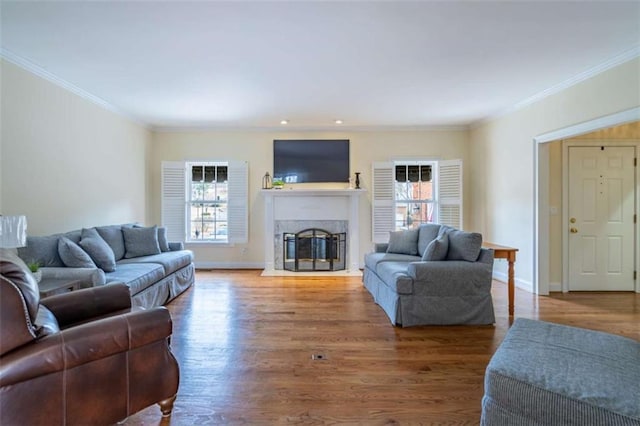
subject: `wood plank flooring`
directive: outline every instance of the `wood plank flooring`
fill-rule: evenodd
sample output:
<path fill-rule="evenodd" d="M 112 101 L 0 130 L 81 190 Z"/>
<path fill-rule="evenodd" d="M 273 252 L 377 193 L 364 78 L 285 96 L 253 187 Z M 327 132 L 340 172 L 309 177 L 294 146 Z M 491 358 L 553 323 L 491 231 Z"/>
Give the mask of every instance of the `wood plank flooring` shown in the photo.
<path fill-rule="evenodd" d="M 123 421 L 127 425 L 303 425 L 326 424 L 356 425 L 479 424 L 485 366 L 510 327 L 507 311 L 507 289 L 505 284 L 495 281 L 492 291 L 497 319 L 495 326 L 433 326 L 402 329 L 392 327 L 386 316 L 362 285 L 360 278 L 348 277 L 333 278 L 261 277 L 259 271 L 197 271 L 195 286 L 168 305 L 174 321 L 172 347 L 181 367 L 181 380 L 177 401 L 171 418 L 162 419 L 156 404 Z M 632 293 L 573 293 L 539 297 L 516 289 L 516 316 L 550 321 L 610 332 L 640 340 L 640 295 Z M 312 354 L 322 354 L 326 360 L 312 360 Z"/>

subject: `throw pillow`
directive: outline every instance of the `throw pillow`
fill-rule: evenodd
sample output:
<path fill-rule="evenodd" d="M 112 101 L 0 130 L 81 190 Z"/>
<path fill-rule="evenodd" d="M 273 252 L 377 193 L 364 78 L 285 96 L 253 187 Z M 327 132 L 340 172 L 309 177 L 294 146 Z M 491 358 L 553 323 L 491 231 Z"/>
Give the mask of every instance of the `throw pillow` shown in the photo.
<path fill-rule="evenodd" d="M 69 267 L 84 268 L 95 268 L 96 266 L 90 256 L 79 246 L 71 240 L 69 238 L 61 236 L 58 241 L 58 253 L 65 266 Z"/>
<path fill-rule="evenodd" d="M 471 262 L 475 262 L 479 257 L 482 244 L 482 235 L 478 233 L 459 231 L 461 230 L 452 230 L 448 233 L 449 243 L 449 248 L 447 256 L 447 260 L 463 260 Z"/>
<path fill-rule="evenodd" d="M 112 249 L 98 233 L 94 227 L 90 229 L 82 229 L 81 238 L 79 245 L 87 252 L 98 268 L 99 268 L 106 272 L 113 272 L 116 268 L 116 263 L 114 253 Z"/>
<path fill-rule="evenodd" d="M 425 223 L 418 226 L 419 231 L 418 244 L 418 251 L 419 255 L 422 255 L 426 249 L 427 246 L 440 235 L 442 227 L 441 225 L 432 223 Z"/>
<path fill-rule="evenodd" d="M 111 225 L 107 226 L 96 227 L 96 229 L 99 234 L 111 248 L 114 253 L 115 261 L 122 259 L 125 253 L 124 239 L 122 234 L 121 225 Z"/>
<path fill-rule="evenodd" d="M 161 253 L 158 241 L 158 229 L 156 225 L 152 227 L 142 227 L 122 228 L 126 249 L 125 258 L 141 257 L 142 256 L 153 255 Z"/>
<path fill-rule="evenodd" d="M 417 247 L 419 231 L 418 229 L 409 229 L 411 230 L 394 231 L 390 232 L 390 236 L 387 253 L 391 253 L 413 255 L 418 255 L 418 247 Z"/>
<path fill-rule="evenodd" d="M 160 249 L 162 252 L 166 252 L 170 251 L 167 238 L 167 229 L 164 227 L 158 227 L 158 241 Z"/>
<path fill-rule="evenodd" d="M 428 244 L 422 257 L 422 261 L 442 261 L 446 259 L 449 246 L 449 241 L 447 231 L 432 241 Z"/>

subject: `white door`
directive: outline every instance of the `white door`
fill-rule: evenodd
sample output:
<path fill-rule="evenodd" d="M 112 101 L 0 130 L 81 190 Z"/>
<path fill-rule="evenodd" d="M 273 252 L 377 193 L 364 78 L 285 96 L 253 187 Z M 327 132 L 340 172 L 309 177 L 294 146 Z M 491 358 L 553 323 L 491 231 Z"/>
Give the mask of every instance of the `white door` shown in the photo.
<path fill-rule="evenodd" d="M 635 172 L 635 147 L 594 146 L 596 147 L 569 147 L 569 216 L 569 290 L 578 291 L 634 291 L 634 282 Z"/>

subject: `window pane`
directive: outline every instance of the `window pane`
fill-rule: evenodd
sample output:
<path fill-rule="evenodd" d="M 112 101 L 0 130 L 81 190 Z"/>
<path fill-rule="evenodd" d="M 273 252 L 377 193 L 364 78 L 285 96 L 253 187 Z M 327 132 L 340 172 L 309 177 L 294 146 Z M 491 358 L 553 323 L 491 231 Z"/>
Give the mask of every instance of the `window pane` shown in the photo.
<path fill-rule="evenodd" d="M 433 221 L 433 217 L 434 203 L 396 203 L 395 228 L 397 230 L 418 228 L 423 223 L 428 223 Z"/>
<path fill-rule="evenodd" d="M 406 182 L 407 180 L 407 167 L 404 165 L 400 166 L 396 166 L 395 169 L 395 180 L 398 182 Z"/>
<path fill-rule="evenodd" d="M 200 200 L 204 199 L 204 197 L 205 187 L 203 183 L 199 182 L 193 182 L 191 186 L 191 200 Z"/>
<path fill-rule="evenodd" d="M 414 166 L 408 166 L 408 180 L 411 182 L 417 182 L 420 180 L 419 177 L 419 173 L 420 167 L 416 165 Z"/>
<path fill-rule="evenodd" d="M 429 165 L 424 165 L 420 167 L 420 172 L 421 178 L 419 179 L 423 182 L 430 182 L 432 178 L 432 167 Z"/>
<path fill-rule="evenodd" d="M 228 170 L 227 166 L 218 166 L 217 169 L 217 181 L 218 183 L 222 183 L 227 181 Z"/>
<path fill-rule="evenodd" d="M 191 178 L 192 182 L 199 182 L 203 180 L 203 166 L 192 166 L 192 176 Z"/>
<path fill-rule="evenodd" d="M 204 169 L 204 181 L 207 182 L 214 182 L 215 180 L 215 166 L 205 166 Z"/>

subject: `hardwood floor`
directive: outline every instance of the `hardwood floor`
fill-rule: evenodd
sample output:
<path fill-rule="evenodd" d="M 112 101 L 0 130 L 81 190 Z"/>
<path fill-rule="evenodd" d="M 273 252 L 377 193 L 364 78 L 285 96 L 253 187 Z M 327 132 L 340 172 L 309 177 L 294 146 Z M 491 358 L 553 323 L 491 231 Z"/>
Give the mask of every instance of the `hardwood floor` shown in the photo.
<path fill-rule="evenodd" d="M 172 416 L 163 420 L 156 404 L 123 421 L 125 425 L 312 424 L 388 425 L 403 424 L 479 424 L 485 367 L 510 326 L 507 313 L 507 289 L 505 284 L 494 281 L 493 295 L 497 320 L 495 326 L 433 326 L 402 329 L 392 327 L 386 316 L 363 287 L 360 278 L 260 277 L 260 271 L 198 271 L 195 286 L 168 305 L 174 321 L 172 347 L 181 367 L 181 381 L 178 396 Z M 516 289 L 515 315 L 610 332 L 640 340 L 640 295 L 632 293 L 573 293 L 539 297 Z M 326 359 L 312 361 L 312 354 L 322 354 Z"/>

